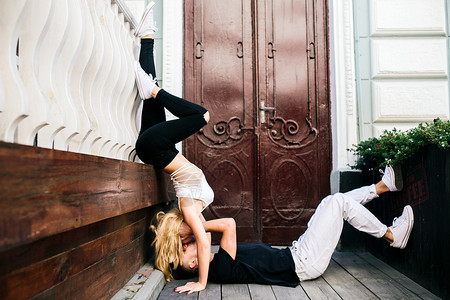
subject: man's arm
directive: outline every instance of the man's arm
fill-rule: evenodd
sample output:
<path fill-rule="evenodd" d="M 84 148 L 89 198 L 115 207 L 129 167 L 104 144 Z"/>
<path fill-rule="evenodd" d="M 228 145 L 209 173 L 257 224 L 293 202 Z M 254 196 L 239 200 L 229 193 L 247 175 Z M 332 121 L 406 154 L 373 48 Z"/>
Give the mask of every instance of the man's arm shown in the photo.
<path fill-rule="evenodd" d="M 233 218 L 221 218 L 207 221 L 202 223 L 204 228 L 206 232 L 217 232 L 222 234 L 220 245 L 233 259 L 235 259 L 237 246 L 236 229 L 236 224 Z M 183 241 L 189 241 L 193 233 L 192 229 L 184 222 L 182 222 L 179 233 Z"/>
<path fill-rule="evenodd" d="M 236 225 L 234 218 L 221 218 L 207 221 L 203 223 L 205 231 L 222 233 L 222 235 L 220 243 L 220 247 L 224 250 L 235 260 L 237 250 Z"/>

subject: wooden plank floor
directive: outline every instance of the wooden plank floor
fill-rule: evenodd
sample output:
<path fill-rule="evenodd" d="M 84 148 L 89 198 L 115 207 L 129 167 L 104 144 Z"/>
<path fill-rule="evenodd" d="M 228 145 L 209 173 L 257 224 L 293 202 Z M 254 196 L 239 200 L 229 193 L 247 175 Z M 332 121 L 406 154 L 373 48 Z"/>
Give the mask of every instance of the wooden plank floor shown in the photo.
<path fill-rule="evenodd" d="M 159 296 L 159 300 L 188 299 L 210 300 L 217 299 L 247 300 L 252 299 L 260 300 L 319 299 L 436 299 L 440 299 L 410 279 L 368 253 L 335 252 L 326 272 L 319 278 L 315 280 L 302 282 L 299 286 L 293 288 L 277 286 L 250 284 L 226 284 L 222 285 L 210 283 L 204 291 L 189 295 L 176 293 L 172 290 L 177 286 L 183 285 L 186 281 L 174 281 L 166 284 Z"/>

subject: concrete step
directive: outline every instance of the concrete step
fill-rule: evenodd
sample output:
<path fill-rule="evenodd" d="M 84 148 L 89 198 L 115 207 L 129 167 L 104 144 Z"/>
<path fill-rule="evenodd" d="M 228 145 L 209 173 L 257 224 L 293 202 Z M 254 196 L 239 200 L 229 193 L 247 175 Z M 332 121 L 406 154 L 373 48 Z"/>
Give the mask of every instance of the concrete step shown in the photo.
<path fill-rule="evenodd" d="M 110 300 L 155 300 L 158 296 L 165 285 L 165 280 L 164 276 L 162 272 L 154 268 L 152 264 L 147 263 L 139 269 L 136 273 Z"/>

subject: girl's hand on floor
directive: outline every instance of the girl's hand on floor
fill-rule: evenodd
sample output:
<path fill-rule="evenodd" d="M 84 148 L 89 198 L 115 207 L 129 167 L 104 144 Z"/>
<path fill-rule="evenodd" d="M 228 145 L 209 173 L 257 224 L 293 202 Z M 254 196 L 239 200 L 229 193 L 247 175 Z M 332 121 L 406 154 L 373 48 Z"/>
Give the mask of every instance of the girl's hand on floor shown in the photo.
<path fill-rule="evenodd" d="M 178 287 L 174 289 L 174 291 L 180 293 L 187 292 L 187 294 L 189 294 L 200 291 L 204 290 L 206 287 L 206 285 L 204 285 L 199 282 L 190 282 L 182 286 Z"/>

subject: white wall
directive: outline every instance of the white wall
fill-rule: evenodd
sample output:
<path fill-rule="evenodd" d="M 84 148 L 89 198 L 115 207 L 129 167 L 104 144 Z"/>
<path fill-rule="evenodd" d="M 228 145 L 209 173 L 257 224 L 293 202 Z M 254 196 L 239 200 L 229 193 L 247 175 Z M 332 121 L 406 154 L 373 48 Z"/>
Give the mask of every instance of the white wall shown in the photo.
<path fill-rule="evenodd" d="M 447 5 L 446 0 L 398 0 L 394 1 L 381 0 L 355 2 L 355 24 L 358 31 L 356 35 L 357 46 L 356 50 L 357 76 L 357 85 L 359 102 L 360 134 L 361 139 L 379 135 L 386 129 L 398 128 L 404 130 L 415 126 L 420 122 L 431 121 L 435 118 L 448 119 L 450 115 L 449 94 L 448 58 Z"/>
<path fill-rule="evenodd" d="M 346 149 L 362 140 L 379 135 L 386 129 L 394 128 L 405 130 L 425 121 L 431 121 L 437 117 L 448 120 L 450 116 L 449 83 L 449 65 L 448 0 L 431 0 L 427 1 L 417 0 L 330 0 L 330 71 L 333 136 L 333 169 L 346 168 L 347 164 L 352 164 L 354 158 Z"/>

